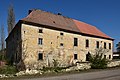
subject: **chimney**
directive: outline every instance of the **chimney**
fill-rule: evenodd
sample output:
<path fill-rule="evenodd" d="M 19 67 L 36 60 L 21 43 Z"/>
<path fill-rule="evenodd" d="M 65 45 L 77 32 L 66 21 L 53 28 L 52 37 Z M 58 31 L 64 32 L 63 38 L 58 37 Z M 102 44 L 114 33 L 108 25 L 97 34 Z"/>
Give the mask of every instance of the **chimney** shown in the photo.
<path fill-rule="evenodd" d="M 28 16 L 32 11 L 34 10 L 29 10 L 28 12 Z"/>
<path fill-rule="evenodd" d="M 58 13 L 58 15 L 63 15 L 60 13 Z"/>

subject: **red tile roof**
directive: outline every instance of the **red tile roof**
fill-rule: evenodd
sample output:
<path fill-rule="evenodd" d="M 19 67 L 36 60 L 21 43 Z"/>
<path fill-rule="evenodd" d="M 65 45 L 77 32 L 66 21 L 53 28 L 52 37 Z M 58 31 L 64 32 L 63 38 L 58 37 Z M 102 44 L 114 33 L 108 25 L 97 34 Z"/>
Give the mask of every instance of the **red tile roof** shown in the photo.
<path fill-rule="evenodd" d="M 54 14 L 47 12 L 39 10 L 34 10 L 25 18 L 21 20 L 24 21 L 28 21 L 28 22 L 40 24 L 49 26 L 50 27 L 52 26 L 53 27 L 66 30 L 70 31 L 74 31 L 74 32 L 86 34 L 96 36 L 103 38 L 105 38 L 113 40 L 113 39 L 105 34 L 95 27 L 93 26 L 80 21 L 69 18 L 59 15 Z"/>
<path fill-rule="evenodd" d="M 77 26 L 81 33 L 87 34 L 91 35 L 98 36 L 106 38 L 110 38 L 113 39 L 107 35 L 106 34 L 102 32 L 94 26 L 87 24 L 83 22 L 77 20 L 73 20 Z"/>

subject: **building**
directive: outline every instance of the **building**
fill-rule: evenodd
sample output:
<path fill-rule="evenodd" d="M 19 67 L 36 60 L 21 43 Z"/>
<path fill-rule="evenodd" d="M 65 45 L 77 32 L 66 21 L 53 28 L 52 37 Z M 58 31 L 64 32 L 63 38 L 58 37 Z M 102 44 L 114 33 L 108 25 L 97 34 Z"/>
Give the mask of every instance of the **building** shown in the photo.
<path fill-rule="evenodd" d="M 113 39 L 102 32 L 94 26 L 88 24 L 77 20 L 65 17 L 60 14 L 54 14 L 47 12 L 39 10 L 30 10 L 28 16 L 18 21 L 14 28 L 9 35 L 6 40 L 7 54 L 7 56 L 11 61 L 17 63 L 15 64 L 20 64 L 22 61 L 26 67 L 42 68 L 44 66 L 52 66 L 53 64 L 53 60 L 55 60 L 59 61 L 59 66 L 66 66 L 79 61 L 82 62 L 88 61 L 89 60 L 88 57 L 89 54 L 95 54 L 95 50 L 101 48 L 101 47 L 109 51 L 102 56 L 104 57 L 111 60 L 112 59 L 113 49 L 113 43 L 114 39 Z"/>

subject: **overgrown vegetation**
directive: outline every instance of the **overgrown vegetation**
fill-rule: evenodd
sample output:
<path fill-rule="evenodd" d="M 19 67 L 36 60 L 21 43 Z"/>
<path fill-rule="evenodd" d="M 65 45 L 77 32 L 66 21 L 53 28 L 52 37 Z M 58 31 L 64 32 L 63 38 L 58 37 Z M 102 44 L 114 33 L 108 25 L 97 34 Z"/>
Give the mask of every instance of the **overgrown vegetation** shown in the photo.
<path fill-rule="evenodd" d="M 94 69 L 103 69 L 107 68 L 107 66 L 108 60 L 107 60 L 104 58 L 101 57 L 103 56 L 98 54 L 92 57 L 91 58 L 90 60 L 91 64 L 91 68 Z"/>
<path fill-rule="evenodd" d="M 0 61 L 6 61 L 5 53 L 6 55 L 6 49 L 5 48 L 1 50 L 0 51 Z"/>
<path fill-rule="evenodd" d="M 58 60 L 54 59 L 53 60 L 53 67 L 43 67 L 42 71 L 43 70 L 45 72 L 50 72 L 48 71 L 55 72 L 60 72 L 64 69 L 66 69 L 66 67 L 60 67 L 58 66 L 59 64 Z"/>
<path fill-rule="evenodd" d="M 107 66 L 108 60 L 105 58 L 103 58 L 103 54 L 106 52 L 109 52 L 107 51 L 106 51 L 102 48 L 101 48 L 97 50 L 96 49 L 96 54 L 92 56 L 90 56 L 91 68 L 94 69 L 103 69 L 107 68 Z"/>
<path fill-rule="evenodd" d="M 16 74 L 14 73 L 18 72 L 15 66 L 3 66 L 5 67 L 0 67 L 0 74 Z"/>

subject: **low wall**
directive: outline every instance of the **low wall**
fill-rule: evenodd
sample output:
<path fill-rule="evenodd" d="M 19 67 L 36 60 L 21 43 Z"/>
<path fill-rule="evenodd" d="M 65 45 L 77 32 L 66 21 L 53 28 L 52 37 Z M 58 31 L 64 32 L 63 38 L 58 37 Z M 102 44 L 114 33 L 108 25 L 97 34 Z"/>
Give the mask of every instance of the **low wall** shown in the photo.
<path fill-rule="evenodd" d="M 78 63 L 74 66 L 67 68 L 66 71 L 79 70 L 81 70 L 90 69 L 91 67 L 89 62 L 82 62 Z"/>
<path fill-rule="evenodd" d="M 120 60 L 112 60 L 114 61 L 110 61 L 107 66 L 108 67 L 113 67 L 120 66 Z"/>

